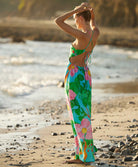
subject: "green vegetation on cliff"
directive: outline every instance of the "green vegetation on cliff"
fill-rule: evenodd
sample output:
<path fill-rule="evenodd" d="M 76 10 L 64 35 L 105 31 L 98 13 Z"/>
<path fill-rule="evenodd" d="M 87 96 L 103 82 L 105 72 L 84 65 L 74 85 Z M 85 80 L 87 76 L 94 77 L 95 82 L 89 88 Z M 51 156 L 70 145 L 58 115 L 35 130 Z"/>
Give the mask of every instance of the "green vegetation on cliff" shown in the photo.
<path fill-rule="evenodd" d="M 97 22 L 100 26 L 117 26 L 136 27 L 138 24 L 138 20 L 137 16 L 138 12 L 138 1 L 136 0 L 88 0 L 91 5 L 95 10 Z M 39 2 L 36 0 L 21 0 L 22 7 L 20 10 L 20 14 L 26 16 L 33 18 L 49 18 L 53 16 L 54 17 L 55 16 L 57 11 L 63 11 L 72 9 L 77 5 L 78 5 L 84 1 L 79 1 L 79 3 L 78 2 L 77 0 L 71 0 L 67 1 L 63 0 L 51 0 L 53 1 L 45 0 L 39 0 Z"/>

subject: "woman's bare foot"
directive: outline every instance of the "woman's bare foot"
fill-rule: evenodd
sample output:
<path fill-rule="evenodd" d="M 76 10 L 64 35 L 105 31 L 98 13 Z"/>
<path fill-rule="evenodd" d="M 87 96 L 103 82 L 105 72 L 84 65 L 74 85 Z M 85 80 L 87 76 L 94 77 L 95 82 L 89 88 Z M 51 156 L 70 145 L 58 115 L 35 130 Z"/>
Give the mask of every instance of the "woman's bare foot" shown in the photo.
<path fill-rule="evenodd" d="M 72 159 L 74 160 L 69 160 L 65 161 L 65 163 L 70 164 L 76 163 L 77 164 L 83 164 L 84 162 L 79 159 Z"/>

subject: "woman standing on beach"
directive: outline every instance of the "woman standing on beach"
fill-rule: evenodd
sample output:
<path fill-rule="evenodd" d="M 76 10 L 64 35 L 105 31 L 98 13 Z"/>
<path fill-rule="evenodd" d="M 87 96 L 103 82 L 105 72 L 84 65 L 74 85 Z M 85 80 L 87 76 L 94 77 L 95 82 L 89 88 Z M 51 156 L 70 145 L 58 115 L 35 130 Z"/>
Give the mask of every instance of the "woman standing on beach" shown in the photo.
<path fill-rule="evenodd" d="M 71 46 L 69 58 L 69 64 L 68 64 L 65 76 L 65 89 L 67 102 L 67 106 L 69 113 L 74 136 L 75 140 L 75 156 L 73 160 L 69 160 L 64 163 L 81 163 L 94 162 L 95 160 L 94 154 L 97 150 L 96 146 L 93 143 L 92 131 L 91 122 L 91 90 L 92 86 L 91 81 L 91 74 L 87 64 L 93 49 L 95 45 L 99 35 L 99 30 L 95 22 L 95 17 L 93 9 L 86 3 L 82 3 L 81 5 L 76 7 L 74 10 L 70 11 L 55 19 L 56 24 L 64 31 L 74 37 L 75 39 Z M 63 21 L 74 15 L 74 17 L 77 28 L 74 28 L 68 24 Z"/>

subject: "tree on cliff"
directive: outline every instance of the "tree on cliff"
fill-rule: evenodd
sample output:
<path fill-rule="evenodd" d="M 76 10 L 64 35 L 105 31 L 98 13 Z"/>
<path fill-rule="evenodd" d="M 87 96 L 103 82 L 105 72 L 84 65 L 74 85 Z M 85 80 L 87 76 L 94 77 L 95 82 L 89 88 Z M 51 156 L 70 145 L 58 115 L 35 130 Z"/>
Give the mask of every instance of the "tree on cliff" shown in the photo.
<path fill-rule="evenodd" d="M 77 5 L 79 5 L 82 1 L 83 3 L 83 0 L 79 0 L 79 3 L 78 0 L 66 0 L 68 1 L 62 0 L 51 0 L 53 1 L 45 0 L 20 0 L 20 5 L 18 7 L 19 10 L 19 14 L 23 16 L 27 16 L 33 18 L 50 18 L 50 17 L 55 15 L 57 11 L 67 10 L 71 9 Z"/>
<path fill-rule="evenodd" d="M 127 26 L 134 27 L 138 26 L 138 16 L 137 18 L 138 12 L 138 1 L 136 0 L 101 0 L 88 0 L 95 9 L 96 17 L 97 19 L 97 23 L 102 26 Z"/>
<path fill-rule="evenodd" d="M 54 16 L 58 14 L 58 11 L 63 12 L 61 11 L 66 11 L 72 9 L 77 5 L 78 5 L 82 2 L 84 2 L 84 0 L 50 0 L 52 1 L 46 0 L 0 0 L 0 15 L 1 17 L 6 16 L 18 16 L 31 18 L 36 19 L 49 19 L 52 17 L 56 17 Z M 138 26 L 138 0 L 88 0 L 91 5 L 95 10 L 96 17 L 97 23 L 100 26 L 108 26 L 112 27 L 115 26 L 115 27 L 119 26 L 130 27 L 134 27 Z"/>

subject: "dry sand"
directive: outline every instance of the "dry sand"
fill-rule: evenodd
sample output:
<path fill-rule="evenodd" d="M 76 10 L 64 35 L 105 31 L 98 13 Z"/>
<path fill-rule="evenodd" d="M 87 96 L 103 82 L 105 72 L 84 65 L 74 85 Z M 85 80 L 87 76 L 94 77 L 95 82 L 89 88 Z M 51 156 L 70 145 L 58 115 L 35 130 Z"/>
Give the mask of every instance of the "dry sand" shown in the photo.
<path fill-rule="evenodd" d="M 54 112 L 56 113 L 51 113 L 53 118 L 54 119 L 58 119 L 58 125 L 54 125 L 38 130 L 37 133 L 40 137 L 40 139 L 38 138 L 32 143 L 28 146 L 28 150 L 16 151 L 12 151 L 8 150 L 7 152 L 0 155 L 0 167 L 12 166 L 35 167 L 64 167 L 69 166 L 71 167 L 86 166 L 86 164 L 63 164 L 67 157 L 74 158 L 70 154 L 74 152 L 74 138 L 71 138 L 72 134 L 72 130 L 71 125 L 67 125 L 66 122 L 68 123 L 70 122 L 68 114 L 69 113 L 61 114 Z M 92 116 L 91 120 L 93 130 L 93 134 L 94 142 L 101 140 L 105 146 L 107 144 L 103 141 L 109 141 L 109 145 L 111 140 L 113 144 L 114 143 L 118 143 L 126 140 L 126 135 L 130 135 L 137 134 L 138 130 L 138 95 L 134 96 L 122 97 L 113 98 L 98 103 L 94 102 L 92 104 Z M 124 156 L 131 156 L 134 157 L 134 155 L 128 155 L 122 156 L 118 154 L 118 158 L 99 158 L 99 161 L 95 162 L 105 162 L 106 165 L 111 163 L 120 166 L 127 166 L 131 167 L 134 164 L 138 164 L 138 161 L 123 161 Z M 95 156 L 98 160 L 98 156 L 103 153 L 99 149 Z M 132 139 L 138 142 L 138 136 Z M 58 135 L 54 136 L 51 134 L 55 132 Z M 65 102 L 61 102 L 63 106 L 65 106 Z M 57 103 L 57 106 L 61 105 Z M 113 162 L 116 159 L 118 161 Z M 89 164 L 88 166 L 93 166 Z M 60 133 L 63 132 L 63 135 Z M 122 162 L 122 164 L 118 163 Z"/>

